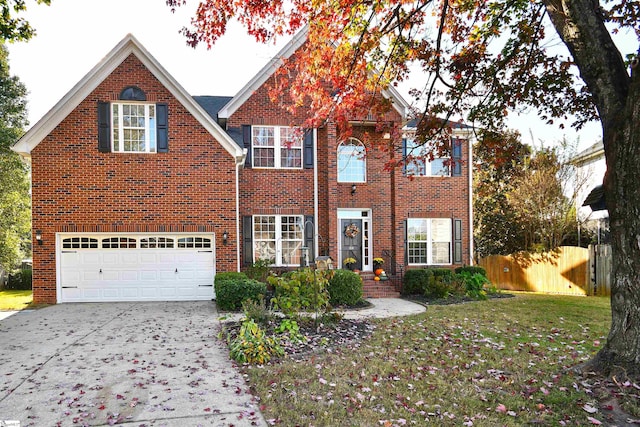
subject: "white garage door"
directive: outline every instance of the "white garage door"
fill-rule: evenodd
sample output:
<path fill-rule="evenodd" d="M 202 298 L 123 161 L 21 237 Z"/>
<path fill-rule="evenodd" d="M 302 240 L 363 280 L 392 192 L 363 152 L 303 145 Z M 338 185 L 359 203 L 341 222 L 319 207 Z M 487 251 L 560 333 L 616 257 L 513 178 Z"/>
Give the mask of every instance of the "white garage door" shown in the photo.
<path fill-rule="evenodd" d="M 59 282 L 58 294 L 60 302 L 146 301 L 210 300 L 214 298 L 213 283 L 215 272 L 214 235 L 123 234 L 113 235 L 100 234 L 66 235 L 61 233 L 58 237 Z"/>

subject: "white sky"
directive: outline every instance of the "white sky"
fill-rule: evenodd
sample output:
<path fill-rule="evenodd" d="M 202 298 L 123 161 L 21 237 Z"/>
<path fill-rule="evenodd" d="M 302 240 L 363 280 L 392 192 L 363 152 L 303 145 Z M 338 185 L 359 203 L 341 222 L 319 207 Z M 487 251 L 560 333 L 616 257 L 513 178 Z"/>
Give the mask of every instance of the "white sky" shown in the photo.
<path fill-rule="evenodd" d="M 28 89 L 29 120 L 33 125 L 51 108 L 127 34 L 132 33 L 178 82 L 192 95 L 213 95 L 234 96 L 278 51 L 289 39 L 279 39 L 276 45 L 263 45 L 256 42 L 238 25 L 231 26 L 226 35 L 209 51 L 203 45 L 194 50 L 186 45 L 185 38 L 178 31 L 184 26 L 188 26 L 196 4 L 194 0 L 173 15 L 163 0 L 52 0 L 51 6 L 37 5 L 34 0 L 27 0 L 27 13 L 22 14 L 38 32 L 29 42 L 9 44 L 9 61 L 11 74 L 18 76 Z M 563 131 L 556 126 L 549 126 L 532 115 L 510 118 L 510 127 L 521 131 L 524 143 L 551 144 L 562 139 L 564 134 L 570 142 L 580 138 L 580 149 L 585 148 L 601 138 L 600 124 L 594 122 L 578 134 L 567 125 Z M 410 82 L 399 88 L 406 100 Z"/>

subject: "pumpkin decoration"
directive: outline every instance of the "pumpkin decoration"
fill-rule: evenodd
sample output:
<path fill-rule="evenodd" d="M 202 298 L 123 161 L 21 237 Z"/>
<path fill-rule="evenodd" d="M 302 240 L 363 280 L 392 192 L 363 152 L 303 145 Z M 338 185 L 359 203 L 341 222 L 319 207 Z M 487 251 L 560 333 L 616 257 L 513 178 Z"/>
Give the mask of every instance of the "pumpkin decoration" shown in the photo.
<path fill-rule="evenodd" d="M 375 270 L 374 273 L 377 276 L 382 276 L 380 275 L 384 274 L 384 270 L 380 268 L 379 268 Z"/>
<path fill-rule="evenodd" d="M 380 281 L 381 280 L 379 276 L 375 276 L 374 279 L 374 281 Z"/>

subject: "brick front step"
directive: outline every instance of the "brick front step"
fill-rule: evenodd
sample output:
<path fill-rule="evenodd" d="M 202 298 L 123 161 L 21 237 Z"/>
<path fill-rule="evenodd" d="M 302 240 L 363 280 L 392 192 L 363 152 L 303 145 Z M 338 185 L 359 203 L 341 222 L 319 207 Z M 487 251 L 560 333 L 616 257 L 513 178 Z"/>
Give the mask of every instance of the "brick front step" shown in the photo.
<path fill-rule="evenodd" d="M 361 272 L 360 274 L 363 280 L 363 293 L 365 298 L 396 298 L 400 297 L 400 293 L 396 289 L 395 284 L 395 280 L 377 281 L 374 280 L 375 275 L 370 272 Z"/>

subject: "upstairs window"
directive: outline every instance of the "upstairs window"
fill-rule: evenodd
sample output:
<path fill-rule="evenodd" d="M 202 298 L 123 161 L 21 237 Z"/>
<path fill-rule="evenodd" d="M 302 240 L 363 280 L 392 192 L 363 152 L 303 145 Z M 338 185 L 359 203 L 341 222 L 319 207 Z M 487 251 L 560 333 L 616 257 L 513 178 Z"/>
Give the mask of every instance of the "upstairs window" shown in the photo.
<path fill-rule="evenodd" d="M 405 160 L 405 173 L 409 176 L 450 176 L 450 170 L 449 165 L 450 161 L 450 157 L 435 157 L 431 160 L 427 147 L 418 145 L 412 138 L 405 140 L 403 156 Z"/>
<path fill-rule="evenodd" d="M 155 104 L 134 103 L 112 103 L 112 134 L 113 152 L 156 153 L 156 108 Z"/>
<path fill-rule="evenodd" d="M 366 148 L 362 142 L 354 138 L 350 138 L 349 140 L 341 143 L 338 147 L 337 153 L 338 169 L 338 182 L 350 182 L 359 183 L 366 182 Z"/>
<path fill-rule="evenodd" d="M 287 168 L 298 169 L 302 168 L 303 140 L 302 134 L 299 129 L 290 127 L 270 126 L 251 126 L 251 143 L 252 151 L 253 167 L 258 168 Z"/>

